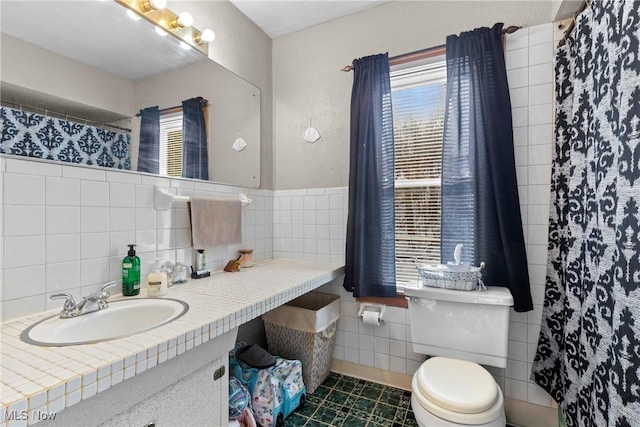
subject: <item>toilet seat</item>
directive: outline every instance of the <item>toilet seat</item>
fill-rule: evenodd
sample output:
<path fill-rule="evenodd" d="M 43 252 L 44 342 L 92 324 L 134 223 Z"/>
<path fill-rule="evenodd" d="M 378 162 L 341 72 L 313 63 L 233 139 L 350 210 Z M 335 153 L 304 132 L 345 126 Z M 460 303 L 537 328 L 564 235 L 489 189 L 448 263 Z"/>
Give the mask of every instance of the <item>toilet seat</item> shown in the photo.
<path fill-rule="evenodd" d="M 482 367 L 478 364 L 466 361 L 441 357 L 433 357 L 424 362 L 414 375 L 412 381 L 413 393 L 422 407 L 434 415 L 448 421 L 464 424 L 483 424 L 493 421 L 504 413 L 504 401 L 502 393 L 492 376 Z"/>

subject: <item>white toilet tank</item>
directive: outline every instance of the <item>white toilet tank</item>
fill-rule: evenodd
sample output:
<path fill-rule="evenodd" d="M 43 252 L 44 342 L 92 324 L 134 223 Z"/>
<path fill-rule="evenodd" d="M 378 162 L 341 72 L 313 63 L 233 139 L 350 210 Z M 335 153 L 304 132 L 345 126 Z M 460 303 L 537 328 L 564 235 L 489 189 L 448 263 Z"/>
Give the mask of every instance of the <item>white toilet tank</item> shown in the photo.
<path fill-rule="evenodd" d="M 465 291 L 426 287 L 405 287 L 405 295 L 409 301 L 410 329 L 414 352 L 432 356 L 442 356 L 471 361 L 481 364 L 505 368 L 507 363 L 508 343 L 509 311 L 513 303 L 513 298 L 508 288 L 488 286 L 486 291 Z"/>

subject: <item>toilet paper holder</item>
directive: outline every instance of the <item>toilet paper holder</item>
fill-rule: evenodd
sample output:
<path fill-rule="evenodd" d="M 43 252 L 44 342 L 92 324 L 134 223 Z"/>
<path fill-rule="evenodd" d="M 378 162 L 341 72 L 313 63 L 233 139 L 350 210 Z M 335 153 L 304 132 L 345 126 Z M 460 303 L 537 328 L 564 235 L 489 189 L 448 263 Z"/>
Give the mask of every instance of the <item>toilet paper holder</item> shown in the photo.
<path fill-rule="evenodd" d="M 384 322 L 385 320 L 386 309 L 386 305 L 381 304 L 367 303 L 359 303 L 359 309 L 358 316 L 362 319 L 365 311 L 377 312 L 380 322 Z"/>

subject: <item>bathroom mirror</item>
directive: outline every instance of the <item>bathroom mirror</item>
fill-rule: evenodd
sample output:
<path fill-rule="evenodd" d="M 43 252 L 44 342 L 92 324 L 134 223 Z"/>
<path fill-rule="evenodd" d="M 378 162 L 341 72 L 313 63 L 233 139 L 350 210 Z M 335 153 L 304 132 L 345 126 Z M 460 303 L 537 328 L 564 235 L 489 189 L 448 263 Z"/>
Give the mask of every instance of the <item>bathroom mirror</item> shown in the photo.
<path fill-rule="evenodd" d="M 207 125 L 210 180 L 219 183 L 250 187 L 260 187 L 260 90 L 194 49 L 184 51 L 174 37 L 157 35 L 153 25 L 143 19 L 135 21 L 127 16 L 127 9 L 113 1 L 20 1 L 3 0 L 0 4 L 0 95 L 4 106 L 59 118 L 68 116 L 69 121 L 112 125 L 131 130 L 130 155 L 135 171 L 139 122 L 135 116 L 143 107 L 156 106 L 163 109 L 179 106 L 183 100 L 200 96 L 209 100 Z M 239 137 L 247 143 L 242 151 L 234 150 L 233 144 Z"/>

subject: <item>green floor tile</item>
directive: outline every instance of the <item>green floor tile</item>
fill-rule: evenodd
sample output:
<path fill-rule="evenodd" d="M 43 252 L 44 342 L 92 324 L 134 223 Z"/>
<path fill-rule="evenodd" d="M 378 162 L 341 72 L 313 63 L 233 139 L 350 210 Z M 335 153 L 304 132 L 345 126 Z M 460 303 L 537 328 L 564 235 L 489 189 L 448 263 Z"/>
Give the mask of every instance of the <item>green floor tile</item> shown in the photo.
<path fill-rule="evenodd" d="M 378 418 L 374 416 L 369 421 L 367 425 L 367 427 L 392 427 L 393 425 L 393 421 L 384 419 L 385 418 Z"/>
<path fill-rule="evenodd" d="M 382 393 L 382 391 L 381 387 L 377 387 L 370 385 L 372 384 L 368 384 L 364 387 L 363 387 L 360 393 L 360 396 L 369 398 L 370 399 L 374 400 L 378 400 Z"/>
<path fill-rule="evenodd" d="M 296 413 L 307 417 L 311 417 L 319 407 L 319 404 L 316 403 L 311 401 L 309 397 L 308 397 L 303 408 L 296 409 Z"/>
<path fill-rule="evenodd" d="M 334 390 L 327 396 L 326 400 L 334 402 L 343 404 L 347 399 L 349 396 L 349 394 L 341 391 Z"/>
<path fill-rule="evenodd" d="M 408 411 L 407 415 L 404 422 L 404 426 L 409 427 L 418 427 L 418 425 L 416 421 L 412 411 Z"/>
<path fill-rule="evenodd" d="M 337 411 L 341 411 L 343 407 L 343 403 L 339 402 L 334 402 L 329 400 L 325 400 L 322 404 L 322 405 L 335 410 Z"/>
<path fill-rule="evenodd" d="M 341 427 L 365 427 L 367 424 L 367 420 L 362 418 L 357 417 L 352 415 L 348 415 L 345 419 Z"/>
<path fill-rule="evenodd" d="M 314 415 L 314 419 L 331 425 L 333 421 L 337 414 L 337 411 L 331 408 L 325 406 L 318 409 Z"/>
<path fill-rule="evenodd" d="M 314 393 L 307 395 L 307 401 L 304 408 L 298 411 L 285 422 L 285 427 L 313 426 L 334 427 L 417 427 L 410 405 L 411 393 L 404 390 L 333 373 L 331 373 L 323 383 Z"/>
<path fill-rule="evenodd" d="M 396 407 L 379 402 L 375 407 L 373 413 L 376 416 L 378 416 L 387 420 L 393 420 L 395 416 L 397 408 Z"/>
<path fill-rule="evenodd" d="M 325 398 L 318 395 L 316 395 L 308 394 L 306 397 L 306 402 L 313 403 L 317 405 L 319 405 L 323 402 Z"/>
<path fill-rule="evenodd" d="M 347 381 L 343 379 L 340 379 L 336 385 L 334 386 L 334 390 L 339 390 L 347 393 L 351 393 L 355 388 L 356 390 L 356 385 L 357 384 L 352 381 Z"/>
<path fill-rule="evenodd" d="M 306 417 L 294 412 L 286 419 L 284 423 L 284 427 L 299 427 L 305 425 L 309 419 Z"/>
<path fill-rule="evenodd" d="M 335 374 L 331 373 L 325 380 L 322 384 L 322 386 L 325 386 L 331 388 L 336 385 L 340 377 Z"/>
<path fill-rule="evenodd" d="M 319 399 L 325 398 L 325 397 L 331 393 L 331 388 L 321 385 L 315 390 L 313 394 L 310 394 L 310 396 L 313 396 Z"/>
<path fill-rule="evenodd" d="M 400 424 L 401 426 L 404 422 L 407 414 L 407 410 L 402 408 L 397 408 L 394 417 L 394 422 Z"/>
<path fill-rule="evenodd" d="M 332 425 L 335 426 L 342 426 L 349 415 L 348 413 L 343 412 L 340 410 L 338 410 L 334 419 L 333 420 Z"/>
<path fill-rule="evenodd" d="M 305 427 L 325 427 L 330 425 L 319 421 L 315 419 L 309 419 L 305 425 Z"/>
<path fill-rule="evenodd" d="M 381 402 L 394 406 L 398 406 L 401 400 L 403 395 L 402 390 L 394 389 L 388 387 L 384 389 L 380 398 Z"/>
<path fill-rule="evenodd" d="M 373 400 L 362 397 L 358 397 L 355 402 L 353 408 L 359 410 L 364 411 L 370 414 L 373 410 L 376 404 L 377 403 Z"/>

